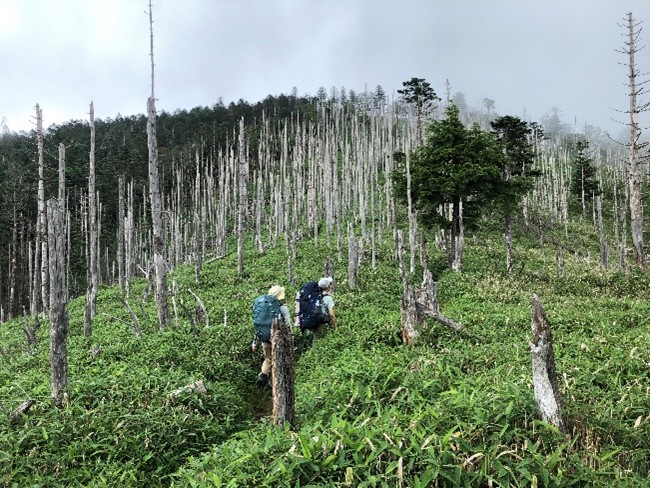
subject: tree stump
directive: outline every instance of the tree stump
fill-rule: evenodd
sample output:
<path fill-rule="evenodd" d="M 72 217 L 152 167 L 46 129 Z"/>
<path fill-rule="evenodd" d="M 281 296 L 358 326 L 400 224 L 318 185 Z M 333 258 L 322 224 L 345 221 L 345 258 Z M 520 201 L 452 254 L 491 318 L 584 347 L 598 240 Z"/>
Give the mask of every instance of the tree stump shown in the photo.
<path fill-rule="evenodd" d="M 535 400 L 539 412 L 543 420 L 553 425 L 563 432 L 565 428 L 561 413 L 561 399 L 557 384 L 557 376 L 554 363 L 554 356 L 551 331 L 541 302 L 537 295 L 533 295 L 532 304 L 532 318 L 531 325 L 533 338 L 531 343 L 532 367 Z"/>
<path fill-rule="evenodd" d="M 272 380 L 273 402 L 273 418 L 276 425 L 283 427 L 288 424 L 292 429 L 295 425 L 295 397 L 294 374 L 294 341 L 290 326 L 284 319 L 275 319 L 272 324 L 272 333 L 271 337 L 272 351 Z"/>
<path fill-rule="evenodd" d="M 417 303 L 415 291 L 412 285 L 405 278 L 404 289 L 401 302 L 401 327 L 403 344 L 411 346 L 415 344 L 420 334 L 417 329 L 417 326 L 421 324 L 423 320 L 420 310 Z"/>
<path fill-rule="evenodd" d="M 462 326 L 441 313 L 437 296 L 437 283 L 433 281 L 432 273 L 427 269 L 424 273 L 423 281 L 421 286 L 417 291 L 416 297 L 417 303 L 421 313 L 456 331 L 460 331 Z"/>

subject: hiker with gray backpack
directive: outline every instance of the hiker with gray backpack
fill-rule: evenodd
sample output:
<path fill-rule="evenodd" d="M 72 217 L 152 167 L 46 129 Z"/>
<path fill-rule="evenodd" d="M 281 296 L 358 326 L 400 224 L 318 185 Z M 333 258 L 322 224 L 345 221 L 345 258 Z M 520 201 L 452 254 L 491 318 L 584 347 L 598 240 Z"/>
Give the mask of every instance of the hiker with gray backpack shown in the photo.
<path fill-rule="evenodd" d="M 304 284 L 296 296 L 296 324 L 300 329 L 303 334 L 303 339 L 306 331 L 312 331 L 314 340 L 322 339 L 326 334 L 329 328 L 336 329 L 336 318 L 334 312 L 334 302 L 331 295 L 332 281 L 332 277 L 323 277 L 317 282 L 311 281 Z"/>
<path fill-rule="evenodd" d="M 278 285 L 274 285 L 269 289 L 268 293 L 257 297 L 253 302 L 253 322 L 255 330 L 255 334 L 251 347 L 254 353 L 260 344 L 265 357 L 261 367 L 261 371 L 258 376 L 257 383 L 260 388 L 265 387 L 268 383 L 272 365 L 272 356 L 271 331 L 273 320 L 277 319 L 281 320 L 281 326 L 288 327 L 291 322 L 288 307 L 284 304 L 285 296 L 285 288 Z"/>

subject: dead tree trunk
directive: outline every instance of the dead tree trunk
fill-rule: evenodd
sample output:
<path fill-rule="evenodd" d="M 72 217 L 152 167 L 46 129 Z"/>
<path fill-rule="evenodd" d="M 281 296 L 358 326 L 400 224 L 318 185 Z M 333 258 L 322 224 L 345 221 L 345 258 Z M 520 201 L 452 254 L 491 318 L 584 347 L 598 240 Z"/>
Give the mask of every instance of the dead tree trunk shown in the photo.
<path fill-rule="evenodd" d="M 97 293 L 99 285 L 98 268 L 98 242 L 97 208 L 95 184 L 95 136 L 94 107 L 91 101 L 90 106 L 90 143 L 89 164 L 88 197 L 89 257 L 86 309 L 84 319 L 84 335 L 89 338 L 92 334 L 92 320 L 94 319 L 96 312 Z"/>
<path fill-rule="evenodd" d="M 124 222 L 124 216 L 125 200 L 124 196 L 125 186 L 125 179 L 124 175 L 120 175 L 118 179 L 118 224 L 117 247 L 117 255 L 118 279 L 120 290 L 123 294 L 125 291 L 125 283 L 124 279 L 125 275 L 124 271 L 125 267 L 124 258 L 125 229 Z"/>
<path fill-rule="evenodd" d="M 511 272 L 513 268 L 514 259 L 513 258 L 513 247 L 512 224 L 512 214 L 508 211 L 505 217 L 504 236 L 505 245 L 506 253 L 506 269 L 507 273 Z"/>
<path fill-rule="evenodd" d="M 237 243 L 238 267 L 238 274 L 242 275 L 244 268 L 244 235 L 248 206 L 247 188 L 248 172 L 248 164 L 245 146 L 244 129 L 244 118 L 242 117 L 239 124 L 239 146 L 238 169 L 238 182 L 239 204 L 237 219 L 237 231 L 238 239 Z"/>
<path fill-rule="evenodd" d="M 599 195 L 595 197 L 595 203 L 597 215 L 598 228 L 599 232 L 600 250 L 600 265 L 603 270 L 607 270 L 609 267 L 609 246 L 605 234 L 605 232 L 602 211 L 602 197 Z"/>
<path fill-rule="evenodd" d="M 283 428 L 287 423 L 291 428 L 295 427 L 295 397 L 294 374 L 294 343 L 290 325 L 282 319 L 275 319 L 272 325 L 272 365 L 273 417 L 275 424 Z"/>
<path fill-rule="evenodd" d="M 49 277 L 50 289 L 50 312 L 51 326 L 50 343 L 51 365 L 51 396 L 55 404 L 60 405 L 66 400 L 67 376 L 67 349 L 68 317 L 66 305 L 65 258 L 64 212 L 61 204 L 57 199 L 53 199 L 48 202 L 47 208 L 48 234 L 48 244 L 50 255 Z"/>
<path fill-rule="evenodd" d="M 35 262 L 36 267 L 40 266 L 40 270 L 35 267 L 35 271 L 40 274 L 40 290 L 35 290 L 35 292 L 40 294 L 40 299 L 36 301 L 42 305 L 42 309 L 47 315 L 47 310 L 49 302 L 48 293 L 48 252 L 47 248 L 48 242 L 47 232 L 48 230 L 46 212 L 45 192 L 44 185 L 44 149 L 42 111 L 38 104 L 36 105 L 37 121 L 37 134 L 38 160 L 39 175 L 38 186 L 38 205 L 39 215 L 37 232 L 39 236 L 37 244 L 40 242 L 40 260 Z"/>
<path fill-rule="evenodd" d="M 531 324 L 532 332 L 531 352 L 532 356 L 532 370 L 534 389 L 534 395 L 538 410 L 543 420 L 564 431 L 564 424 L 561 412 L 561 400 L 557 382 L 551 331 L 541 302 L 537 295 L 534 295 L 532 301 L 532 320 Z"/>
<path fill-rule="evenodd" d="M 441 313 L 437 295 L 437 283 L 433 281 L 432 273 L 427 269 L 424 273 L 423 281 L 421 286 L 416 293 L 417 304 L 420 309 L 420 313 L 425 315 L 456 331 L 460 331 L 463 327 L 451 319 L 448 318 Z"/>
<path fill-rule="evenodd" d="M 404 276 L 404 289 L 401 301 L 401 327 L 403 343 L 408 346 L 413 345 L 417 342 L 419 335 L 417 328 L 423 321 L 422 315 L 417 303 L 414 287 L 409 283 L 407 278 Z"/>
<path fill-rule="evenodd" d="M 331 292 L 335 292 L 336 286 L 336 281 L 334 275 L 334 267 L 333 262 L 331 256 L 328 256 L 328 257 L 325 264 L 325 273 L 323 276 L 332 278 L 332 281 L 330 287 Z"/>
<path fill-rule="evenodd" d="M 637 97 L 645 93 L 644 82 L 638 83 L 636 78 L 640 73 L 635 64 L 635 55 L 639 49 L 636 44 L 640 34 L 639 24 L 635 23 L 631 11 L 627 16 L 627 32 L 628 39 L 622 52 L 628 55 L 628 73 L 630 128 L 630 141 L 628 145 L 628 159 L 627 163 L 629 198 L 631 220 L 632 238 L 636 262 L 639 269 L 646 270 L 646 259 L 644 247 L 643 226 L 643 205 L 641 192 L 642 178 L 639 159 L 640 151 L 647 143 L 640 143 L 641 131 L 639 124 L 639 114 L 647 110 L 648 104 L 638 105 Z"/>
<path fill-rule="evenodd" d="M 410 163 L 410 151 L 407 151 L 406 158 L 407 197 L 407 206 L 409 229 L 409 267 L 410 273 L 414 273 L 415 269 L 416 235 L 416 218 L 413 210 L 411 184 Z"/>
<path fill-rule="evenodd" d="M 169 325 L 168 293 L 166 280 L 167 270 L 164 256 L 165 252 L 164 231 L 162 217 L 162 199 L 160 187 L 158 164 L 158 153 L 156 133 L 156 112 L 154 92 L 153 30 L 152 5 L 150 0 L 149 5 L 150 37 L 151 74 L 151 94 L 147 101 L 147 131 L 149 162 L 149 189 L 151 205 L 153 232 L 153 246 L 156 287 L 156 297 L 159 327 L 162 331 Z"/>
<path fill-rule="evenodd" d="M 352 222 L 348 222 L 348 284 L 350 289 L 356 289 L 357 287 L 359 257 L 356 239 Z"/>

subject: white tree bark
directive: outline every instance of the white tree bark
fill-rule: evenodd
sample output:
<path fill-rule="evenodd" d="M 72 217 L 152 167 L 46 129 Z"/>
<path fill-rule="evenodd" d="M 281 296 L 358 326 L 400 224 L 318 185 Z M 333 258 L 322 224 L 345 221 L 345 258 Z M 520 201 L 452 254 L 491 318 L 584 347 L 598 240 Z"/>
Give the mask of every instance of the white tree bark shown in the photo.
<path fill-rule="evenodd" d="M 50 288 L 50 315 L 51 323 L 50 344 L 51 366 L 51 396 L 55 404 L 61 404 L 65 399 L 67 384 L 67 351 L 68 317 L 66 305 L 65 260 L 64 210 L 58 199 L 51 199 L 47 204 L 48 222 L 48 245 L 50 252 L 49 280 Z"/>
<path fill-rule="evenodd" d="M 639 163 L 641 129 L 639 125 L 639 114 L 646 107 L 638 107 L 637 96 L 644 91 L 642 86 L 636 82 L 639 71 L 635 64 L 635 55 L 638 50 L 636 43 L 640 32 L 630 11 L 627 20 L 628 40 L 624 51 L 629 57 L 629 67 L 628 81 L 630 110 L 630 141 L 628 147 L 628 159 L 627 163 L 630 212 L 631 218 L 632 238 L 637 266 L 642 270 L 646 270 L 646 259 L 644 247 L 643 224 L 643 206 L 641 190 L 642 178 Z"/>
<path fill-rule="evenodd" d="M 47 315 L 47 310 L 49 305 L 48 288 L 48 254 L 47 221 L 44 182 L 44 139 L 43 130 L 42 111 L 39 105 L 36 105 L 37 123 L 37 129 L 36 133 L 37 139 L 39 176 L 38 187 L 38 208 L 39 212 L 38 229 L 38 234 L 39 238 L 37 244 L 40 242 L 40 260 L 36 260 L 35 266 L 40 266 L 40 299 L 37 301 L 42 305 L 42 309 Z"/>
<path fill-rule="evenodd" d="M 291 427 L 295 426 L 294 346 L 293 335 L 291 331 L 291 326 L 282 319 L 273 320 L 271 337 L 272 349 L 272 380 L 273 402 L 273 418 L 276 425 L 282 427 L 287 424 Z"/>
<path fill-rule="evenodd" d="M 169 324 L 168 292 L 166 279 L 167 273 L 167 268 L 165 260 L 165 247 L 163 221 L 163 199 L 160 190 L 158 152 L 156 133 L 156 112 L 154 92 L 153 29 L 152 5 L 150 0 L 149 5 L 150 35 L 151 79 L 151 95 L 147 101 L 147 132 L 149 163 L 149 192 L 150 196 L 153 231 L 153 258 L 155 271 L 156 289 L 156 294 L 159 328 L 164 330 Z"/>
<path fill-rule="evenodd" d="M 95 136 L 94 107 L 91 101 L 90 106 L 90 144 L 89 163 L 88 196 L 89 256 L 88 271 L 87 298 L 84 325 L 84 334 L 87 338 L 92 335 L 92 322 L 96 313 L 96 308 L 97 292 L 99 287 L 98 264 L 98 234 L 97 211 L 97 205 L 95 183 Z"/>
<path fill-rule="evenodd" d="M 532 357 L 532 372 L 534 388 L 534 396 L 541 418 L 564 432 L 564 424 L 561 411 L 561 400 L 557 384 L 557 376 L 554 361 L 554 355 L 551 332 L 548 323 L 542 304 L 538 296 L 534 294 L 532 302 L 532 318 L 531 325 L 533 338 L 530 345 Z"/>
<path fill-rule="evenodd" d="M 244 270 L 244 235 L 248 209 L 247 182 L 248 184 L 248 163 L 245 145 L 244 130 L 244 118 L 242 117 L 239 124 L 239 140 L 238 175 L 237 179 L 238 183 L 239 203 L 237 221 L 237 229 L 238 239 L 237 243 L 238 267 L 238 272 L 241 276 Z"/>

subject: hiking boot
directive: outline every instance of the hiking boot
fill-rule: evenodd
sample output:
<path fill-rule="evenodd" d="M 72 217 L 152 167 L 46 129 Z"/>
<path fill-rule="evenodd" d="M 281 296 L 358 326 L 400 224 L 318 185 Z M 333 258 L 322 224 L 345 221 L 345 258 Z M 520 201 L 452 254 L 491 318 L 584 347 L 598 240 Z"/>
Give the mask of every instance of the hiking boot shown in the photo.
<path fill-rule="evenodd" d="M 264 388 L 268 383 L 269 377 L 268 375 L 264 373 L 260 373 L 258 376 L 257 380 L 257 384 L 259 388 Z"/>

